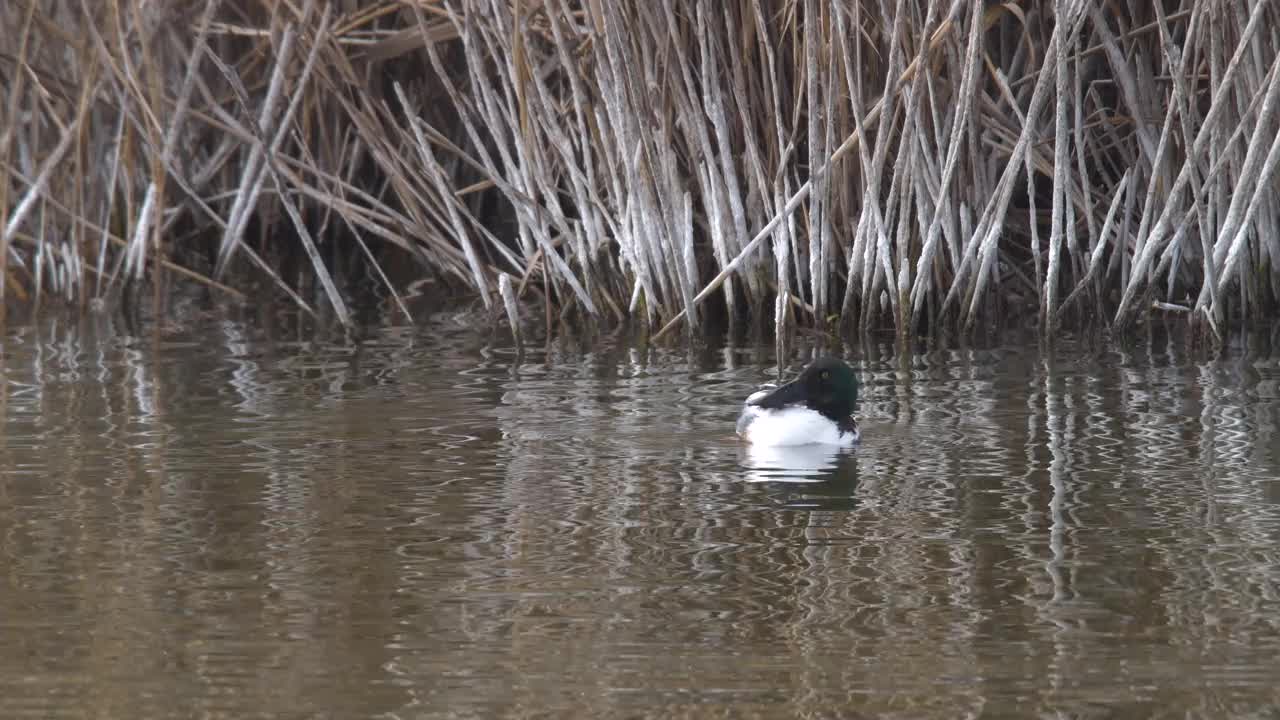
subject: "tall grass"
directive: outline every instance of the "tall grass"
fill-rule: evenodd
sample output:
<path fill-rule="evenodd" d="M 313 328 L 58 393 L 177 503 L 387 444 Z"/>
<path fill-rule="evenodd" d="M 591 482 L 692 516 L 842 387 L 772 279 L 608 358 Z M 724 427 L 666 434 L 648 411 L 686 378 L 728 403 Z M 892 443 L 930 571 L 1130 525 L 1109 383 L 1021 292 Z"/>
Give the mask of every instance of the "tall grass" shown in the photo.
<path fill-rule="evenodd" d="M 493 0 L 279 3 L 256 0 L 19 2 L 0 6 L 1 291 L 11 301 L 49 296 L 109 300 L 125 281 L 149 279 L 161 304 L 168 274 L 181 274 L 234 297 L 262 277 L 308 313 L 324 303 L 341 323 L 353 322 L 340 270 L 354 259 L 407 316 L 403 287 L 420 275 L 467 289 L 517 325 L 521 301 L 544 301 L 547 324 L 568 316 L 642 320 L 662 334 L 681 326 L 695 330 L 721 309 L 757 321 L 921 333 L 1036 317 L 1048 337 L 1063 320 L 1124 328 L 1151 312 L 1185 314 L 1219 337 L 1229 326 L 1273 318 L 1280 298 L 1280 213 L 1275 172 L 1280 156 L 1280 7 L 1270 2 L 975 3 L 955 0 L 656 2 Z M 282 257 L 302 257 L 301 277 Z"/>

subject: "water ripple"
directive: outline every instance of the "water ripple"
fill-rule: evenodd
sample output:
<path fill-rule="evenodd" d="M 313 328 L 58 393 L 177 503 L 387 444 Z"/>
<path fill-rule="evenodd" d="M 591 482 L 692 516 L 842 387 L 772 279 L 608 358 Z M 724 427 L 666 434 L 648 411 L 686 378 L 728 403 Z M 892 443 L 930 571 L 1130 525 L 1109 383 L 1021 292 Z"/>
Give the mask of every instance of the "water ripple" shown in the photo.
<path fill-rule="evenodd" d="M 865 439 L 854 448 L 773 451 L 741 445 L 731 431 L 743 396 L 780 376 L 770 349 L 727 346 L 675 351 L 605 342 L 526 348 L 523 361 L 449 317 L 420 329 L 385 327 L 356 343 L 297 340 L 229 319 L 157 340 L 118 335 L 111 327 L 52 325 L 10 329 L 0 363 L 5 422 L 0 442 L 0 565 L 8 590 L 0 595 L 0 716 L 120 715 L 482 717 L 501 715 L 626 716 L 1053 716 L 1120 707 L 1126 714 L 1219 716 L 1273 710 L 1280 602 L 1280 362 L 1250 345 L 1215 361 L 1187 354 L 1178 343 L 1109 350 L 1066 339 L 1055 353 L 1019 344 L 896 355 L 887 343 L 847 351 L 863 382 L 859 415 Z M 802 367 L 807 351 L 789 359 L 783 380 Z"/>

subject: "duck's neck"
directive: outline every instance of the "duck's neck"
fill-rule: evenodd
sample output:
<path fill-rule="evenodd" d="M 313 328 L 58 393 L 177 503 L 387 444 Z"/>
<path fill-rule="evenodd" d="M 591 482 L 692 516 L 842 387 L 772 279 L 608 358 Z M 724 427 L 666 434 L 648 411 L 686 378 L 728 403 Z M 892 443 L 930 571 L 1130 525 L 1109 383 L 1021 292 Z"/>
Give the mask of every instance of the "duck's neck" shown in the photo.
<path fill-rule="evenodd" d="M 837 421 L 837 426 L 841 434 L 848 433 L 853 434 L 857 434 L 858 430 L 857 420 L 851 415 L 847 415 Z"/>

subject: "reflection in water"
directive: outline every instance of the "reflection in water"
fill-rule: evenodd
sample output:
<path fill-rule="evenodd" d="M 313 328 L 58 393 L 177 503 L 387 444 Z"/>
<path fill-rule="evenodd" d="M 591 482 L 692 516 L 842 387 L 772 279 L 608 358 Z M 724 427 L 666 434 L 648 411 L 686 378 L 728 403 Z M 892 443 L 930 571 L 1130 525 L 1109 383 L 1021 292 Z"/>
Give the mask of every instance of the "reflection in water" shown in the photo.
<path fill-rule="evenodd" d="M 385 327 L 360 345 L 290 340 L 234 320 L 138 339 L 96 322 L 11 328 L 0 353 L 0 638 L 0 716 L 245 716 L 899 716 L 1076 716 L 1084 705 L 1128 715 L 1219 716 L 1273 710 L 1280 635 L 1280 355 L 1250 338 L 1216 361 L 1186 356 L 1182 340 L 1154 340 L 1141 352 L 1068 347 L 1048 356 L 1021 344 L 893 357 L 881 346 L 850 350 L 861 377 L 863 441 L 856 447 L 750 448 L 732 435 L 742 396 L 774 376 L 767 349 L 643 350 L 627 346 L 529 351 L 519 366 L 511 349 L 487 344 L 465 321 L 446 317 L 424 331 Z"/>
<path fill-rule="evenodd" d="M 746 471 L 746 480 L 757 482 L 783 482 L 812 483 L 830 479 L 838 474 L 840 455 L 848 455 L 853 451 L 832 445 L 764 446 L 743 443 L 741 453 L 741 463 Z"/>

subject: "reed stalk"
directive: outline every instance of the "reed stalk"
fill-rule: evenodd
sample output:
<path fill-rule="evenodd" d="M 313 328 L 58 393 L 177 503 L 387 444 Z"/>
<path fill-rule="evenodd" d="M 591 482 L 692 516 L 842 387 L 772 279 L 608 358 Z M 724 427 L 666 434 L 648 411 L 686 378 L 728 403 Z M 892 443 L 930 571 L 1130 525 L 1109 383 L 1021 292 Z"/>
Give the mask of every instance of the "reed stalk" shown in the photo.
<path fill-rule="evenodd" d="M 545 304 L 548 325 L 569 319 L 648 322 L 662 336 L 683 324 L 701 333 L 712 305 L 785 334 L 792 323 L 927 335 L 1025 319 L 1051 338 L 1060 323 L 1123 327 L 1174 308 L 1215 335 L 1275 318 L 1280 297 L 1280 63 L 1279 8 L 1273 2 L 1114 5 L 1071 0 L 994 4 L 931 0 L 738 2 L 458 0 L 271 3 L 261 0 L 47 4 L 33 0 L 0 6 L 0 293 L 8 303 L 37 301 L 41 295 L 108 301 L 129 281 L 165 286 L 156 273 L 173 268 L 234 300 L 260 281 L 309 314 L 327 306 L 338 323 L 352 324 L 353 277 L 367 278 L 409 318 L 406 289 L 427 278 L 472 298 L 513 324 L 520 303 Z"/>

